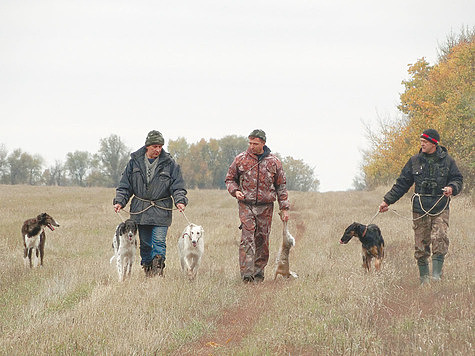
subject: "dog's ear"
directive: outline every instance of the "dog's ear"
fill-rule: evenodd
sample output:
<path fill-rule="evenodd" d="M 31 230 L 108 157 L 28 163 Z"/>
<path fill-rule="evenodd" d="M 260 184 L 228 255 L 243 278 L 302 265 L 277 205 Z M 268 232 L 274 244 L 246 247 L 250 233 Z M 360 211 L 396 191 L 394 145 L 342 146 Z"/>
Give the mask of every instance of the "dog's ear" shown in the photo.
<path fill-rule="evenodd" d="M 125 232 L 125 226 L 126 226 L 124 222 L 123 222 L 119 224 L 116 231 L 117 235 L 119 235 L 119 236 L 124 234 Z"/>

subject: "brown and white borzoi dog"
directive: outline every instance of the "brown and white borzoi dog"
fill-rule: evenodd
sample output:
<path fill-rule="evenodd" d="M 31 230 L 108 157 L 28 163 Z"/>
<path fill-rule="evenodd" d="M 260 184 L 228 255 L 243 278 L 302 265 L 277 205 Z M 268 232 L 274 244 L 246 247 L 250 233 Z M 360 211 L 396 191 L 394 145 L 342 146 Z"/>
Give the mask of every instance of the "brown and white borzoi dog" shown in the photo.
<path fill-rule="evenodd" d="M 118 276 L 119 282 L 123 281 L 127 275 L 130 277 L 132 266 L 134 262 L 136 253 L 137 243 L 136 237 L 138 229 L 136 222 L 128 218 L 125 222 L 123 222 L 117 226 L 112 245 L 114 249 L 114 256 L 110 259 L 110 263 L 112 263 L 113 259 L 116 258 Z"/>
<path fill-rule="evenodd" d="M 184 230 L 178 240 L 178 252 L 182 269 L 187 276 L 191 280 L 195 278 L 204 252 L 204 231 L 202 227 L 191 223 Z"/>
<path fill-rule="evenodd" d="M 55 221 L 55 219 L 46 213 L 42 213 L 35 218 L 29 219 L 24 222 L 21 229 L 24 247 L 24 262 L 25 266 L 33 267 L 32 258 L 35 257 L 35 267 L 38 267 L 38 257 L 40 260 L 40 265 L 43 266 L 44 250 L 46 237 L 44 229 L 46 226 L 53 232 L 55 227 L 61 226 Z"/>

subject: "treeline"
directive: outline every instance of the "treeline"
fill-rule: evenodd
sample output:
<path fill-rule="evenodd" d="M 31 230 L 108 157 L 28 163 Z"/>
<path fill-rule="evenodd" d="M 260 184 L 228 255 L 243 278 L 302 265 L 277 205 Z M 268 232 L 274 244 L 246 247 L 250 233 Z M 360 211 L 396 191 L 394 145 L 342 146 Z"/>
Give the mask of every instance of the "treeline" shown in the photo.
<path fill-rule="evenodd" d="M 433 67 L 423 58 L 408 67 L 409 79 L 403 82 L 405 90 L 400 96 L 399 110 L 402 114 L 400 118 L 391 120 L 380 120 L 380 126 L 376 130 L 367 128 L 368 137 L 371 143 L 370 149 L 365 153 L 361 177 L 355 179 L 354 184 L 357 188 L 365 187 L 370 189 L 380 185 L 385 185 L 393 182 L 409 158 L 420 149 L 419 136 L 424 129 L 433 128 L 440 132 L 441 143 L 455 159 L 459 168 L 464 176 L 464 185 L 466 190 L 471 190 L 475 183 L 475 124 L 474 120 L 475 100 L 474 84 L 475 62 L 475 26 L 471 29 L 463 29 L 459 35 L 450 35 L 444 44 L 440 45 L 437 63 Z"/>
<path fill-rule="evenodd" d="M 8 152 L 4 145 L 0 145 L 0 183 L 7 184 L 52 185 L 65 186 L 69 185 L 115 187 L 118 183 L 125 167 L 130 157 L 131 149 L 126 146 L 121 138 L 113 134 L 107 138 L 101 139 L 98 152 L 93 154 L 86 151 L 68 152 L 64 161 L 57 161 L 52 165 L 45 167 L 45 160 L 38 154 L 33 155 L 18 149 Z M 218 139 L 202 140 L 196 143 L 189 144 L 184 137 L 169 141 L 165 148 L 180 165 L 188 188 L 211 189 L 225 189 L 224 179 L 229 166 L 236 155 L 247 149 L 247 138 L 233 135 Z M 315 176 L 314 169 L 301 160 L 290 157 L 281 158 L 287 177 L 287 186 L 289 190 L 308 191 L 318 191 L 319 181 Z"/>

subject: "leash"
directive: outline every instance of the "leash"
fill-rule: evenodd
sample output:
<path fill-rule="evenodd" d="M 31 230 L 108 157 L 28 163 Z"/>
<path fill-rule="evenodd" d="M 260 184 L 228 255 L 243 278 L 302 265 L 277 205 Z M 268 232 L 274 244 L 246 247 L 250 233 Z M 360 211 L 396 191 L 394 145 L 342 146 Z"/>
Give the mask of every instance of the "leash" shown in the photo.
<path fill-rule="evenodd" d="M 149 202 L 147 203 L 151 204 L 144 209 L 138 212 L 131 212 L 124 209 L 120 209 L 130 214 L 131 215 L 137 215 L 142 213 L 153 207 L 155 207 L 164 210 L 170 211 L 177 210 L 177 208 L 170 208 L 162 207 L 156 204 L 156 202 L 165 201 L 163 200 L 171 199 L 171 197 L 168 197 L 153 201 L 154 200 L 148 200 L 135 196 L 137 199 L 145 202 Z"/>
<path fill-rule="evenodd" d="M 185 214 L 184 211 L 180 211 L 183 215 L 188 223 L 189 226 L 191 223 Z"/>
<path fill-rule="evenodd" d="M 409 218 L 400 214 L 394 209 L 387 209 L 396 215 L 404 219 L 412 222 L 424 218 L 425 216 L 429 216 L 433 217 L 438 216 L 443 213 L 443 212 L 447 207 L 448 206 L 451 199 L 451 197 L 449 196 L 444 207 L 439 213 L 433 214 L 430 213 L 444 197 L 444 195 L 441 195 L 441 196 L 434 204 L 430 209 L 426 211 L 423 206 L 422 203 L 421 198 L 422 194 L 416 193 L 412 196 L 411 201 L 411 206 L 412 206 L 415 198 L 417 197 L 419 202 L 419 205 L 424 214 L 419 217 L 415 218 Z M 378 208 L 377 213 L 373 216 L 368 225 L 372 223 L 379 213 L 380 213 Z"/>
<path fill-rule="evenodd" d="M 178 210 L 178 208 L 168 208 L 159 206 L 154 203 L 157 202 L 161 201 L 172 198 L 170 197 L 169 197 L 154 201 L 150 200 L 147 200 L 134 196 L 138 199 L 142 201 L 148 202 L 151 204 L 150 205 L 141 211 L 137 212 L 131 212 L 125 209 L 121 209 L 120 211 L 124 211 L 130 214 L 131 215 L 137 215 L 142 213 L 146 211 L 152 207 L 156 207 L 165 210 L 169 211 Z M 184 212 L 185 211 L 180 211 L 183 215 L 189 226 L 191 224 L 190 220 L 187 217 Z M 124 220 L 118 211 L 117 214 L 120 218 L 123 223 L 125 221 Z"/>
<path fill-rule="evenodd" d="M 419 203 L 419 205 L 424 214 L 416 218 L 408 218 L 400 214 L 394 209 L 388 209 L 396 215 L 409 221 L 416 221 L 425 217 L 425 216 L 429 216 L 434 217 L 441 215 L 447 207 L 451 199 L 451 197 L 449 196 L 444 207 L 439 213 L 433 214 L 430 213 L 444 197 L 444 195 L 441 195 L 441 196 L 434 204 L 430 209 L 426 211 L 423 206 L 421 201 L 421 197 L 422 195 L 418 193 L 416 193 L 412 196 L 411 201 L 411 205 L 413 205 L 414 200 L 417 196 Z"/>

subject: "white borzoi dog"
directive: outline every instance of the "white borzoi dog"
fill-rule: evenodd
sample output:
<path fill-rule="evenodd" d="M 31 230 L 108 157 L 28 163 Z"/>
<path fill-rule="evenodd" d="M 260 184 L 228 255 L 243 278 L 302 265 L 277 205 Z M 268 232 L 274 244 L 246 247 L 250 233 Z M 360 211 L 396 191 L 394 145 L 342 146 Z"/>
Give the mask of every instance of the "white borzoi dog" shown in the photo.
<path fill-rule="evenodd" d="M 178 252 L 183 272 L 187 275 L 190 280 L 193 280 L 196 276 L 198 268 L 199 268 L 204 251 L 204 231 L 202 227 L 191 223 L 184 230 L 178 240 Z"/>
<path fill-rule="evenodd" d="M 111 264 L 115 257 L 116 260 L 119 282 L 121 282 L 125 279 L 127 275 L 130 277 L 132 266 L 134 262 L 136 253 L 137 243 L 136 237 L 138 229 L 137 225 L 132 219 L 128 219 L 125 221 L 118 225 L 113 240 L 112 245 L 114 249 L 114 255 L 110 260 Z"/>
<path fill-rule="evenodd" d="M 24 262 L 25 266 L 33 267 L 32 258 L 36 257 L 34 267 L 38 267 L 38 258 L 40 261 L 40 265 L 43 266 L 44 251 L 46 236 L 44 229 L 46 226 L 52 231 L 54 231 L 54 227 L 59 227 L 59 225 L 55 220 L 55 219 L 46 213 L 42 213 L 35 218 L 29 219 L 24 222 L 21 229 L 24 247 Z"/>

